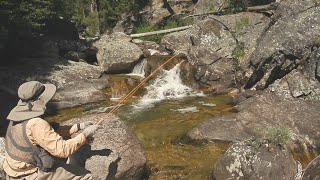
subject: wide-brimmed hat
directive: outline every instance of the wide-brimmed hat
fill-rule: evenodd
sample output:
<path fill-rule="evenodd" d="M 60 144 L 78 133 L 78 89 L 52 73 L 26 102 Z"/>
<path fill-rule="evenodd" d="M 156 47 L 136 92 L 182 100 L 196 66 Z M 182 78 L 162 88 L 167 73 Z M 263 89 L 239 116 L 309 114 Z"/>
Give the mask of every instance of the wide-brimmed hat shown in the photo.
<path fill-rule="evenodd" d="M 19 87 L 18 91 L 18 95 L 20 99 L 18 103 L 17 102 L 17 106 L 12 109 L 7 118 L 8 120 L 17 121 L 21 121 L 29 119 L 43 115 L 46 109 L 46 104 L 54 95 L 56 91 L 56 86 L 53 84 L 43 84 L 37 81 L 32 81 L 24 83 Z"/>

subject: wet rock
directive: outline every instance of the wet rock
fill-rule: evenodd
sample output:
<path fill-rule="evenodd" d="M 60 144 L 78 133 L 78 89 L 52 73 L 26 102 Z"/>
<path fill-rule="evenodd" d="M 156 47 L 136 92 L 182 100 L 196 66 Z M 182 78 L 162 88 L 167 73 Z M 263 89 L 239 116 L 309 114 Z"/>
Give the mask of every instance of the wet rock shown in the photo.
<path fill-rule="evenodd" d="M 187 136 L 194 140 L 211 140 L 230 141 L 239 141 L 250 138 L 250 134 L 247 133 L 246 130 L 236 118 L 236 114 L 231 116 L 223 116 L 221 117 L 208 120 L 200 124 L 188 132 Z"/>
<path fill-rule="evenodd" d="M 85 121 L 92 121 L 97 122 L 102 119 L 106 119 L 105 120 L 94 136 L 95 139 L 91 145 L 80 149 L 73 158 L 73 160 L 83 165 L 92 172 L 94 179 L 141 179 L 144 172 L 145 171 L 146 161 L 145 153 L 142 146 L 129 127 L 119 119 L 115 118 L 110 120 L 106 114 L 98 114 L 96 115 L 92 115 L 80 118 L 73 119 L 66 122 L 68 124 L 72 124 Z"/>
<path fill-rule="evenodd" d="M 270 151 L 270 147 L 266 144 L 259 147 L 253 147 L 250 142 L 240 142 L 231 146 L 219 161 L 215 165 L 212 174 L 213 179 L 219 180 L 230 179 L 264 179 L 268 180 L 279 179 L 294 179 L 297 172 L 297 165 L 295 161 L 289 151 L 285 148 L 278 146 L 274 146 Z"/>
<path fill-rule="evenodd" d="M 5 138 L 1 137 L 0 138 L 0 179 L 5 179 L 5 173 L 3 169 L 3 165 L 5 154 L 6 156 L 5 145 Z"/>
<path fill-rule="evenodd" d="M 258 129 L 264 129 L 270 127 L 281 126 L 285 126 L 289 128 L 292 134 L 292 139 L 299 141 L 306 147 L 310 145 L 316 147 L 320 145 L 318 129 L 320 127 L 320 123 L 317 118 L 320 117 L 320 113 L 318 110 L 320 107 L 319 101 L 309 101 L 293 99 L 286 99 L 271 93 L 262 93 L 261 95 L 257 95 L 242 102 L 236 107 L 240 112 L 229 116 L 212 118 L 200 124 L 194 128 L 187 134 L 191 139 L 204 140 L 223 140 L 235 142 L 248 139 L 249 137 L 256 136 Z"/>
<path fill-rule="evenodd" d="M 259 94 L 260 93 L 259 91 L 251 90 L 245 90 L 244 92 L 240 93 L 235 96 L 233 96 L 233 100 L 234 104 L 238 105 L 242 102 L 248 99 L 249 98 L 254 97 L 254 96 Z"/>
<path fill-rule="evenodd" d="M 97 58 L 99 65 L 103 68 L 106 73 L 126 73 L 131 72 L 133 68 L 142 57 L 143 53 L 140 48 L 136 45 L 130 42 L 131 40 L 130 36 L 123 33 L 115 33 L 110 36 L 103 36 L 94 46 L 98 49 Z"/>
<path fill-rule="evenodd" d="M 302 176 L 302 180 L 312 180 L 319 179 L 320 177 L 320 156 L 319 156 L 313 160 L 307 167 L 304 172 Z"/>
<path fill-rule="evenodd" d="M 319 42 L 319 37 L 318 30 L 320 26 L 320 17 L 319 13 L 320 7 L 316 1 L 300 1 L 296 0 L 291 2 L 285 1 L 281 1 L 278 12 L 281 16 L 270 26 L 260 39 L 255 50 L 250 58 L 250 60 L 254 70 L 249 79 L 245 87 L 246 88 L 256 87 L 262 89 L 266 88 L 277 80 L 283 78 L 293 70 L 298 69 L 304 71 L 311 71 L 309 64 L 317 64 L 320 60 L 316 58 L 320 51 L 315 48 Z M 312 73 L 309 73 L 308 79 L 315 79 L 316 69 L 313 68 Z M 298 82 L 302 84 L 307 82 Z M 295 84 L 290 87 L 296 86 Z"/>

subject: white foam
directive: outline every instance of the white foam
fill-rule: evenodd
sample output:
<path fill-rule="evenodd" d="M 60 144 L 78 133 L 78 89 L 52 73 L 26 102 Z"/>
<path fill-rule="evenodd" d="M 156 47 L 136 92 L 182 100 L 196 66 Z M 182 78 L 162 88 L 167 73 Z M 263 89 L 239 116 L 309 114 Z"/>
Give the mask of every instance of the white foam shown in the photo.
<path fill-rule="evenodd" d="M 175 110 L 172 111 L 176 111 L 182 113 L 191 113 L 198 112 L 200 111 L 196 108 L 198 107 L 186 107 L 188 108 L 184 108 Z"/>
<path fill-rule="evenodd" d="M 203 93 L 195 92 L 194 93 L 193 89 L 183 84 L 181 79 L 180 76 L 180 64 L 182 63 L 180 63 L 176 65 L 176 66 L 169 70 L 161 70 L 160 74 L 157 77 L 152 84 L 147 87 L 146 86 L 147 92 L 147 93 L 140 101 L 138 105 L 138 106 L 142 105 L 143 106 L 147 105 L 167 99 L 178 99 L 183 98 L 189 96 L 203 96 Z"/>
<path fill-rule="evenodd" d="M 147 63 L 148 62 L 144 59 L 138 63 L 134 68 L 132 71 L 133 72 L 127 75 L 130 75 L 144 77 L 145 77 L 145 72 L 144 70 Z"/>

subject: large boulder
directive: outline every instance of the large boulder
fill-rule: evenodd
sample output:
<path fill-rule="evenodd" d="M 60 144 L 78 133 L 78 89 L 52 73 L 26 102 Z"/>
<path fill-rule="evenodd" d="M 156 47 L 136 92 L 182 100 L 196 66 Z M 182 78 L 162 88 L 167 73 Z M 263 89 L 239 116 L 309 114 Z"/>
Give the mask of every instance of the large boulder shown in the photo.
<path fill-rule="evenodd" d="M 290 129 L 292 136 L 291 136 L 294 141 L 301 144 L 305 147 L 311 148 L 320 146 L 320 140 L 319 142 L 320 135 L 318 131 L 320 125 L 320 121 L 318 121 L 318 117 L 320 117 L 320 113 L 319 111 L 320 105 L 318 101 L 309 101 L 293 99 L 287 99 L 276 95 L 272 93 L 262 93 L 261 95 L 257 95 L 244 101 L 236 107 L 240 111 L 237 114 L 224 117 L 218 117 L 212 118 L 200 124 L 186 134 L 192 139 L 199 140 L 207 139 L 205 140 L 222 140 L 235 142 L 245 140 L 253 136 L 258 136 L 257 132 L 262 129 L 279 126 L 284 126 Z"/>
<path fill-rule="evenodd" d="M 254 49 L 257 40 L 269 23 L 269 19 L 261 14 L 251 13 L 242 13 L 238 14 L 219 17 L 209 17 L 205 20 L 198 23 L 191 28 L 181 32 L 177 32 L 165 35 L 161 42 L 167 49 L 177 51 L 182 51 L 186 53 L 191 64 L 195 66 L 195 79 L 204 84 L 217 87 L 222 86 L 226 88 L 238 86 L 241 81 L 245 76 L 244 71 L 249 65 L 248 57 Z"/>
<path fill-rule="evenodd" d="M 310 163 L 306 168 L 302 176 L 302 180 L 312 180 L 319 179 L 320 177 L 320 156 L 319 156 L 316 158 L 311 162 Z"/>
<path fill-rule="evenodd" d="M 319 62 L 319 52 L 318 48 L 319 42 L 320 14 L 318 13 L 320 9 L 319 3 L 315 1 L 300 1 L 297 0 L 293 1 L 281 1 L 281 2 L 277 10 L 278 16 L 260 39 L 250 59 L 251 64 L 254 70 L 246 84 L 245 88 L 265 89 L 266 88 L 277 80 L 283 78 L 293 70 L 297 69 L 303 73 L 305 77 L 301 77 L 298 73 L 291 74 L 299 79 L 299 84 L 309 85 L 317 89 L 309 89 L 314 92 L 309 94 L 312 95 L 316 94 L 319 88 L 319 84 L 315 86 L 315 81 L 319 81 L 317 74 L 317 69 Z M 311 99 L 319 99 L 319 95 L 315 95 Z M 299 96 L 291 90 L 292 96 Z M 297 86 L 291 84 L 290 87 Z"/>
<path fill-rule="evenodd" d="M 271 149 L 269 145 L 264 145 L 257 147 L 252 146 L 251 142 L 239 142 L 231 146 L 223 156 L 215 165 L 212 174 L 213 179 L 217 180 L 232 179 L 237 179 L 241 180 L 250 179 L 259 179 L 272 180 L 276 179 L 281 180 L 293 179 L 297 173 L 297 164 L 290 153 L 287 149 L 279 146 L 275 146 Z"/>
<path fill-rule="evenodd" d="M 53 83 L 57 86 L 57 92 L 53 98 L 51 105 L 55 105 L 59 108 L 71 107 L 92 102 L 96 102 L 101 101 L 106 99 L 106 96 L 101 90 L 108 86 L 108 78 L 105 76 L 103 76 L 103 69 L 97 66 L 90 65 L 86 63 L 82 62 L 78 62 L 68 61 L 68 64 L 59 65 L 55 65 L 59 70 L 51 72 L 49 76 L 45 77 L 46 80 Z"/>
<path fill-rule="evenodd" d="M 134 67 L 138 62 L 142 58 L 143 54 L 142 50 L 135 44 L 130 42 L 131 40 L 130 36 L 124 34 L 124 33 L 116 32 L 109 38 L 104 37 L 98 41 L 95 45 L 98 49 L 97 58 L 99 65 L 103 68 L 106 73 L 127 73 L 131 72 Z"/>
<path fill-rule="evenodd" d="M 97 114 L 79 118 L 72 119 L 66 122 L 66 124 L 72 124 L 87 121 L 97 122 L 103 119 L 105 120 L 100 126 L 94 137 L 93 143 L 86 147 L 81 148 L 72 159 L 72 161 L 85 166 L 85 168 L 91 171 L 94 179 L 128 179 L 135 180 L 141 179 L 146 167 L 146 159 L 144 150 L 141 144 L 128 126 L 119 119 L 116 118 L 110 119 L 107 114 Z"/>
<path fill-rule="evenodd" d="M 97 102 L 105 99 L 106 95 L 101 90 L 108 86 L 108 77 L 103 75 L 103 69 L 98 66 L 94 66 L 86 63 L 80 62 L 67 61 L 54 58 L 25 58 L 17 61 L 17 65 L 13 66 L 4 67 L 0 74 L 2 84 L 7 90 L 16 94 L 19 86 L 23 83 L 27 81 L 37 80 L 43 83 L 54 83 L 57 87 L 57 92 L 52 101 L 50 101 L 53 108 L 48 108 L 48 110 L 55 108 L 60 108 L 71 107 L 90 102 Z M 16 102 L 7 102 L 15 104 Z"/>

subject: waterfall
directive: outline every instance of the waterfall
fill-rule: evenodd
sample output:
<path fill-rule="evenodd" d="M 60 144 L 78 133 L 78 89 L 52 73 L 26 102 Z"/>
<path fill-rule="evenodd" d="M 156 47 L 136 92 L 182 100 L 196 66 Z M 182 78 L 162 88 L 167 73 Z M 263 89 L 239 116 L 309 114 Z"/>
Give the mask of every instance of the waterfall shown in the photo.
<path fill-rule="evenodd" d="M 143 105 L 142 106 L 151 104 L 158 101 L 166 99 L 177 99 L 182 98 L 188 96 L 203 96 L 203 94 L 201 93 L 194 92 L 193 89 L 183 84 L 181 79 L 180 76 L 180 64 L 182 63 L 180 63 L 176 65 L 176 66 L 169 70 L 164 70 L 162 69 L 160 73 L 157 77 L 152 84 L 147 87 L 146 86 L 147 92 L 147 94 L 142 98 L 137 106 Z"/>
<path fill-rule="evenodd" d="M 130 75 L 134 75 L 138 76 L 145 77 L 145 74 L 144 69 L 147 63 L 148 62 L 144 59 L 138 63 L 134 68 L 132 72 L 131 74 L 130 72 Z"/>

